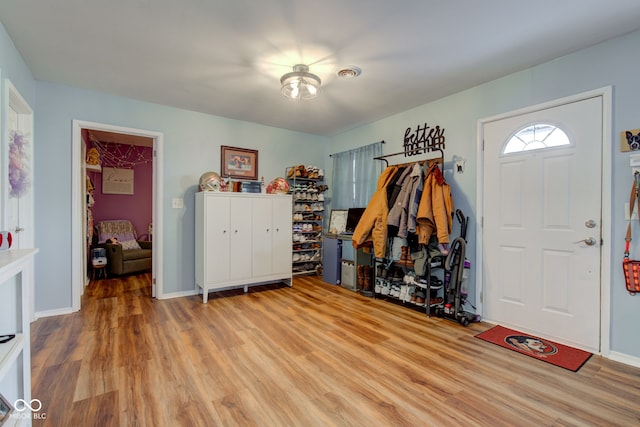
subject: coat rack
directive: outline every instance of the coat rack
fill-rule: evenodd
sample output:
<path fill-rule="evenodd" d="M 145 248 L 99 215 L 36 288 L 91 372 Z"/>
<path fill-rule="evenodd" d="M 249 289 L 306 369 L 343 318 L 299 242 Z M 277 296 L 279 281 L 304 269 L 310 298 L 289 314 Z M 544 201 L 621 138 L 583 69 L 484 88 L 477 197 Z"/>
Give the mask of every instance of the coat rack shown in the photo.
<path fill-rule="evenodd" d="M 431 159 L 425 159 L 428 160 L 437 160 L 440 164 L 444 166 L 444 154 L 442 149 L 434 147 L 422 147 L 412 150 L 406 151 L 390 154 L 379 156 L 372 158 L 375 160 L 379 160 L 384 161 L 387 168 L 389 165 L 387 158 L 396 156 L 401 155 L 416 155 L 428 153 L 439 152 L 439 157 L 435 157 Z"/>

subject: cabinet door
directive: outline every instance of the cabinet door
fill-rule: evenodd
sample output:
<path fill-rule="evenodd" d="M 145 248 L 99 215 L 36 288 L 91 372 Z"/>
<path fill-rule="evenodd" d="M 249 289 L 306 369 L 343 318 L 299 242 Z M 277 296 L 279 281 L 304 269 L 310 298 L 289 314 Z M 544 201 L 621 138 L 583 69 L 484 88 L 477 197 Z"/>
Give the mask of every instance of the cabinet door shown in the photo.
<path fill-rule="evenodd" d="M 229 280 L 230 276 L 230 255 L 229 251 L 230 237 L 230 201 L 228 197 L 212 196 L 207 195 L 205 199 L 203 227 L 205 251 L 203 268 L 206 270 L 205 279 L 206 284 L 212 284 L 221 283 Z"/>
<path fill-rule="evenodd" d="M 270 198 L 261 197 L 253 200 L 253 273 L 255 277 L 268 275 L 272 273 L 272 257 L 275 255 L 272 253 L 273 225 L 273 204 Z"/>
<path fill-rule="evenodd" d="M 283 198 L 278 198 L 273 200 L 273 220 L 272 259 L 272 269 L 273 273 L 277 273 L 290 274 L 292 269 L 292 205 L 290 197 Z"/>
<path fill-rule="evenodd" d="M 239 280 L 252 277 L 252 228 L 251 224 L 252 218 L 252 200 L 248 197 L 232 197 L 231 202 L 230 217 L 229 222 L 230 226 L 229 257 L 230 273 L 230 280 Z"/>

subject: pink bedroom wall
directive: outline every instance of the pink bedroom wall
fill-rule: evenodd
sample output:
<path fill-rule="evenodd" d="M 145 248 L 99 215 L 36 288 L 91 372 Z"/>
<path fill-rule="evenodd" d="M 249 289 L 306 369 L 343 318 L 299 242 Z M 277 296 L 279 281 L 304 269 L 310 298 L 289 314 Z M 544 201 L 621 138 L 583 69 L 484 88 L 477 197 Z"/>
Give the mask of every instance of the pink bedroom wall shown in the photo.
<path fill-rule="evenodd" d="M 134 195 L 102 194 L 102 173 L 89 171 L 88 175 L 95 188 L 93 196 L 95 201 L 92 209 L 94 224 L 103 220 L 126 219 L 131 221 L 139 237 L 148 234 L 148 227 L 152 220 L 152 210 L 153 164 L 149 162 L 134 166 Z M 152 147 L 137 147 L 138 152 L 142 151 L 143 158 L 152 159 Z M 103 162 L 102 167 L 117 167 Z M 118 144 L 109 144 L 110 147 Z"/>

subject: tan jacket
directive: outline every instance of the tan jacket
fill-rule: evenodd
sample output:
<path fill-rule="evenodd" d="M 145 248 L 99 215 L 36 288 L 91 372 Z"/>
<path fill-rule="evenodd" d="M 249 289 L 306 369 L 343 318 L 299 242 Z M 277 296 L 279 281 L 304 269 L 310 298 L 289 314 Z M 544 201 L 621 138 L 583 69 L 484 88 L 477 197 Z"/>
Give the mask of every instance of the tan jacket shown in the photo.
<path fill-rule="evenodd" d="M 417 231 L 419 244 L 428 244 L 430 236 L 436 234 L 439 244 L 448 244 L 450 241 L 450 235 L 452 231 L 454 207 L 450 187 L 446 182 L 438 166 L 434 164 L 429 170 L 425 178 L 422 196 L 419 204 L 417 218 Z"/>
<path fill-rule="evenodd" d="M 398 166 L 389 166 L 383 171 L 378 180 L 377 189 L 368 204 L 352 235 L 352 244 L 354 248 L 368 247 L 373 246 L 375 258 L 384 258 L 386 253 L 387 233 L 387 218 L 389 210 L 387 200 L 386 188 L 390 181 L 398 170 Z"/>

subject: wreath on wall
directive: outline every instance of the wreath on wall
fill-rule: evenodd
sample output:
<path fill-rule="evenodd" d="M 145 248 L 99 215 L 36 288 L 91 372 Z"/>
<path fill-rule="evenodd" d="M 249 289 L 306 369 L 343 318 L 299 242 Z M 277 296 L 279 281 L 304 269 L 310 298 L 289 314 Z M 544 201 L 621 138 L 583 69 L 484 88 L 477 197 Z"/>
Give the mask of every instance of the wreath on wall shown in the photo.
<path fill-rule="evenodd" d="M 28 165 L 27 150 L 29 140 L 27 136 L 16 130 L 11 130 L 9 137 L 9 173 L 10 197 L 19 198 L 25 195 L 28 191 L 30 186 Z"/>

